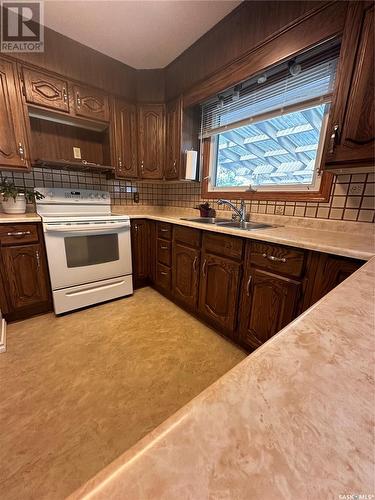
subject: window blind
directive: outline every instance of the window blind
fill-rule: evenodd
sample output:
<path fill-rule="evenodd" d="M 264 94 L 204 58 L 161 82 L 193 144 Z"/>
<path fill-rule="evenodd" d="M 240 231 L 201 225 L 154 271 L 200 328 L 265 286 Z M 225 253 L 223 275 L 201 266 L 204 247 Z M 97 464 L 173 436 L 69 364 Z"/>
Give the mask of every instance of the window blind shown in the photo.
<path fill-rule="evenodd" d="M 337 42 L 329 47 L 322 47 L 301 55 L 292 60 L 270 69 L 266 72 L 227 90 L 202 105 L 201 138 L 205 138 L 248 124 L 274 116 L 279 116 L 285 113 L 289 113 L 304 103 L 308 105 L 320 104 L 331 101 L 334 85 L 337 62 L 339 54 L 339 46 Z"/>

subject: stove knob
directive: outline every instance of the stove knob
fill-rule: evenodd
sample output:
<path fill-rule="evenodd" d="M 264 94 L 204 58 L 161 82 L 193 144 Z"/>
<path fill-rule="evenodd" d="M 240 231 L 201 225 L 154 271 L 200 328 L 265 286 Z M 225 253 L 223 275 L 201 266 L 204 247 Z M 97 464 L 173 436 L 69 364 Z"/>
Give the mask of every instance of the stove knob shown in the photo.
<path fill-rule="evenodd" d="M 53 192 L 48 192 L 47 195 L 48 196 L 51 198 L 53 198 L 54 194 Z"/>
<path fill-rule="evenodd" d="M 97 198 L 100 198 L 100 195 L 98 193 L 94 196 Z"/>
<path fill-rule="evenodd" d="M 106 194 L 102 194 L 101 196 L 104 200 L 105 198 L 106 200 L 107 196 Z"/>
<path fill-rule="evenodd" d="M 89 198 L 93 199 L 94 198 L 94 194 L 92 193 L 90 193 L 89 196 Z"/>

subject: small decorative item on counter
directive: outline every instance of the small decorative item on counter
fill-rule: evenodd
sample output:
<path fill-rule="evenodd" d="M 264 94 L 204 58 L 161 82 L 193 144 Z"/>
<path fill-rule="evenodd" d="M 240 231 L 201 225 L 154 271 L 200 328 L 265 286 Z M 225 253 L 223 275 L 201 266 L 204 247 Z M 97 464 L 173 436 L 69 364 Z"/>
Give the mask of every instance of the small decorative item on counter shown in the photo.
<path fill-rule="evenodd" d="M 216 216 L 216 212 L 215 209 L 211 208 L 209 203 L 207 202 L 204 203 L 199 205 L 200 206 L 195 207 L 195 209 L 200 210 L 200 216 L 203 217 L 208 217 L 212 218 Z"/>
<path fill-rule="evenodd" d="M 7 180 L 7 178 L 2 178 L 0 185 L 0 193 L 2 196 L 1 202 L 3 211 L 8 214 L 22 214 L 26 212 L 26 202 L 34 202 L 36 198 L 38 200 L 45 197 L 39 192 L 33 189 L 17 188 L 13 182 Z"/>

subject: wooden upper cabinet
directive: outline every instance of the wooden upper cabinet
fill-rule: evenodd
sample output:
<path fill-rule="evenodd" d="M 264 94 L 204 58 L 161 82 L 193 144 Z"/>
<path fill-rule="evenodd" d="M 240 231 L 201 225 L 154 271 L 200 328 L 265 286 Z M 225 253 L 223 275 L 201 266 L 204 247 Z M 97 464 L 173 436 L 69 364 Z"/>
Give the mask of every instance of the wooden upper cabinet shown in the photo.
<path fill-rule="evenodd" d="M 328 130 L 326 162 L 326 169 L 360 166 L 367 162 L 374 163 L 375 137 L 375 109 L 374 105 L 375 97 L 374 79 L 375 75 L 374 62 L 375 58 L 374 47 L 374 5 L 363 2 L 350 2 L 341 50 L 341 61 L 336 96 Z"/>
<path fill-rule="evenodd" d="M 138 159 L 140 166 L 140 177 L 146 179 L 163 179 L 164 161 L 165 120 L 165 108 L 164 104 L 145 104 L 138 107 L 138 134 L 139 140 L 138 155 Z"/>
<path fill-rule="evenodd" d="M 237 309 L 237 301 L 239 290 L 240 272 L 241 264 L 212 254 L 204 253 L 202 256 L 202 265 L 199 300 L 199 312 L 212 322 L 221 330 L 232 333 L 236 327 Z"/>
<path fill-rule="evenodd" d="M 298 304 L 301 290 L 301 283 L 297 281 L 261 269 L 253 268 L 248 268 L 245 273 L 244 285 L 241 298 L 240 315 L 239 338 L 240 342 L 250 348 L 256 348 L 273 336 L 296 317 Z"/>
<path fill-rule="evenodd" d="M 112 116 L 112 125 L 114 130 L 113 143 L 114 154 L 113 161 L 116 171 L 116 176 L 123 178 L 136 178 L 138 175 L 137 148 L 137 126 L 136 109 L 135 105 L 126 102 L 121 100 L 116 100 L 114 107 L 114 112 Z"/>
<path fill-rule="evenodd" d="M 96 89 L 80 85 L 74 85 L 73 89 L 74 109 L 77 116 L 103 121 L 109 121 L 109 97 L 104 93 Z"/>
<path fill-rule="evenodd" d="M 0 167 L 14 169 L 30 169 L 30 156 L 28 138 L 29 124 L 24 112 L 22 101 L 18 78 L 15 64 L 4 59 L 0 58 Z"/>
<path fill-rule="evenodd" d="M 27 103 L 69 113 L 68 82 L 64 80 L 47 74 L 24 67 L 22 70 L 22 74 L 25 98 Z"/>
<path fill-rule="evenodd" d="M 180 175 L 181 161 L 181 148 L 182 126 L 182 100 L 179 98 L 166 105 L 166 152 L 165 175 L 165 180 L 170 180 L 179 179 Z"/>

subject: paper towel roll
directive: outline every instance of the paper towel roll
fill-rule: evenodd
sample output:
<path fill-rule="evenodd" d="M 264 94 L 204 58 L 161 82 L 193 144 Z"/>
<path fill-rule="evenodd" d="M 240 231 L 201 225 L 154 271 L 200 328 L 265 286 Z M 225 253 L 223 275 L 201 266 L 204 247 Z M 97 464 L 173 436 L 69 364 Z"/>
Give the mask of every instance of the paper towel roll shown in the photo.
<path fill-rule="evenodd" d="M 185 179 L 190 180 L 197 180 L 197 151 L 193 150 L 186 150 L 185 155 L 186 166 L 185 175 Z"/>

